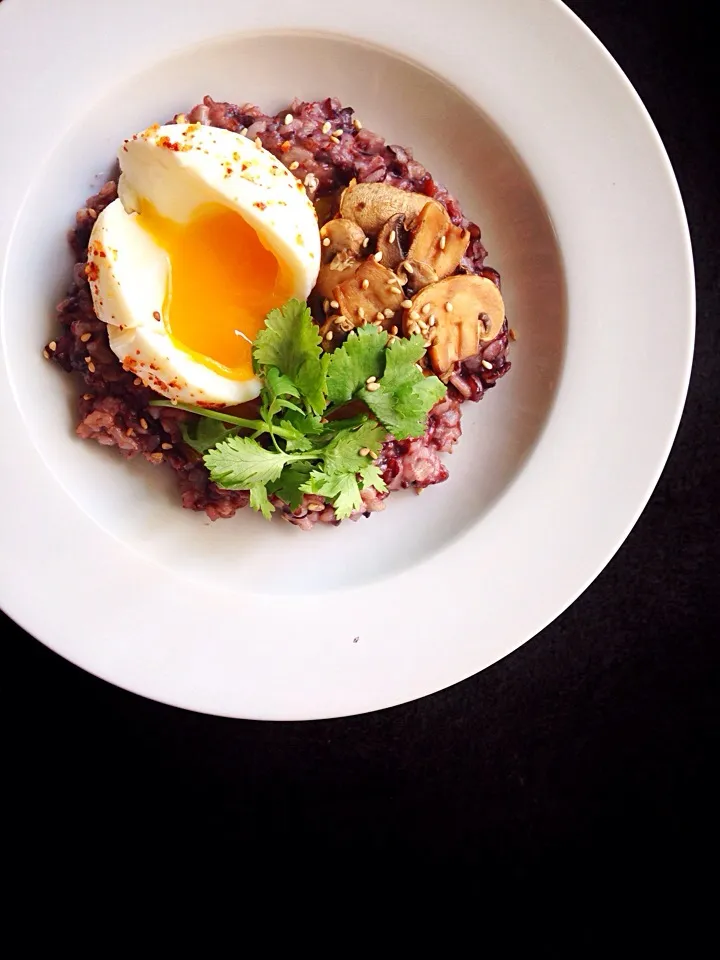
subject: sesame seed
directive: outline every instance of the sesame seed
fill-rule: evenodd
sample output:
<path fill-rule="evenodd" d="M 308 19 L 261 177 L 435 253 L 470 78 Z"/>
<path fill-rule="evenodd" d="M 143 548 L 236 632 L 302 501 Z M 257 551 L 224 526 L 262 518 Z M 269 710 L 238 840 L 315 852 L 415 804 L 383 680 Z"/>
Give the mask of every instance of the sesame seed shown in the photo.
<path fill-rule="evenodd" d="M 323 124 L 322 131 L 323 134 L 329 134 L 332 128 L 332 124 L 328 121 Z"/>
<path fill-rule="evenodd" d="M 378 455 L 376 451 L 370 450 L 370 455 L 373 459 L 377 459 Z"/>
<path fill-rule="evenodd" d="M 446 246 L 447 239 L 445 235 L 444 235 L 440 238 L 439 242 L 440 250 L 444 250 Z"/>
<path fill-rule="evenodd" d="M 140 378 L 136 377 L 133 381 L 133 383 L 135 386 L 139 386 L 142 384 L 142 380 Z"/>
<path fill-rule="evenodd" d="M 84 361 L 87 365 L 88 364 L 92 361 L 92 357 L 88 355 L 89 356 L 84 357 Z"/>
<path fill-rule="evenodd" d="M 161 444 L 161 448 L 164 450 L 168 450 L 172 449 L 172 444 L 166 442 Z"/>
<path fill-rule="evenodd" d="M 258 149 L 262 147 L 262 142 L 259 136 L 257 138 L 256 136 L 255 141 L 254 140 L 255 145 Z"/>
<path fill-rule="evenodd" d="M 355 129 L 359 131 L 363 128 L 363 125 L 359 118 L 355 118 L 353 121 L 353 125 Z"/>
<path fill-rule="evenodd" d="M 289 113 L 285 115 L 284 121 L 285 125 L 288 125 L 292 123 L 293 119 L 293 114 Z"/>
<path fill-rule="evenodd" d="M 376 382 L 372 382 L 374 383 L 367 384 L 366 388 L 369 392 L 373 392 L 380 388 L 380 384 Z"/>
<path fill-rule="evenodd" d="M 369 280 L 365 279 L 363 279 L 361 285 L 361 289 L 365 290 L 369 288 Z"/>
<path fill-rule="evenodd" d="M 372 376 L 371 376 L 366 379 L 366 384 L 370 384 L 376 382 L 377 378 L 378 377 Z"/>
<path fill-rule="evenodd" d="M 436 324 L 437 320 L 435 316 L 436 315 L 431 315 L 429 322 L 429 326 L 433 328 Z"/>
<path fill-rule="evenodd" d="M 45 359 L 49 360 L 50 359 L 50 355 L 47 349 L 44 349 L 43 351 L 43 355 Z"/>
<path fill-rule="evenodd" d="M 53 352 L 57 349 L 57 345 L 56 341 L 52 340 L 48 345 L 48 349 Z"/>
<path fill-rule="evenodd" d="M 382 251 L 377 251 L 373 256 L 375 261 L 379 263 L 382 259 L 383 256 Z"/>
<path fill-rule="evenodd" d="M 340 141 L 338 137 L 334 135 L 331 135 L 329 139 L 334 143 L 339 145 Z"/>
<path fill-rule="evenodd" d="M 148 424 L 145 418 L 140 418 L 140 422 L 139 420 L 140 425 L 143 430 L 147 430 L 148 428 Z"/>
<path fill-rule="evenodd" d="M 426 339 L 423 344 L 426 349 L 432 346 L 432 342 L 430 339 Z"/>
<path fill-rule="evenodd" d="M 385 308 L 383 312 L 386 319 L 390 319 L 394 314 L 393 310 L 389 308 Z"/>
<path fill-rule="evenodd" d="M 322 239 L 322 244 L 325 248 L 326 247 L 330 246 L 331 242 L 330 237 L 326 237 Z"/>
<path fill-rule="evenodd" d="M 164 460 L 162 453 L 157 452 L 150 455 L 149 458 L 150 461 L 157 464 L 162 463 Z"/>
<path fill-rule="evenodd" d="M 89 393 L 84 393 L 82 399 L 87 401 L 93 399 L 93 395 Z"/>
<path fill-rule="evenodd" d="M 370 451 L 368 447 L 364 447 L 359 450 L 359 455 L 362 456 L 367 456 L 370 452 Z"/>
<path fill-rule="evenodd" d="M 430 303 L 426 303 L 422 308 L 422 314 L 426 315 L 427 316 L 431 311 L 432 307 Z"/>
<path fill-rule="evenodd" d="M 325 299 L 323 302 L 323 309 L 325 313 L 327 313 L 330 305 L 329 300 Z"/>
<path fill-rule="evenodd" d="M 363 307 L 358 307 L 357 312 L 360 319 L 363 320 L 365 319 L 365 311 Z"/>
<path fill-rule="evenodd" d="M 362 243 L 363 248 L 367 248 L 367 247 L 369 243 L 369 237 L 365 237 L 365 238 Z"/>
<path fill-rule="evenodd" d="M 330 341 L 332 341 L 334 335 L 332 330 L 329 330 L 325 335 L 325 340 Z"/>
<path fill-rule="evenodd" d="M 171 400 L 170 401 L 173 406 L 177 406 L 178 404 L 178 400 L 175 398 L 171 398 Z"/>
<path fill-rule="evenodd" d="M 453 312 L 453 304 L 449 301 L 445 303 L 445 310 L 450 313 Z"/>
<path fill-rule="evenodd" d="M 240 131 L 240 135 L 242 136 L 246 136 L 248 132 L 248 128 L 247 127 L 243 127 Z"/>
<path fill-rule="evenodd" d="M 90 373 L 94 373 L 96 369 L 94 364 L 91 360 L 88 364 L 88 369 Z"/>
<path fill-rule="evenodd" d="M 334 300 L 330 300 L 330 307 L 334 309 L 338 309 L 339 305 L 338 301 Z"/>
<path fill-rule="evenodd" d="M 390 335 L 393 336 L 397 335 L 398 331 L 398 327 L 394 324 L 390 329 Z"/>
<path fill-rule="evenodd" d="M 296 170 L 299 166 L 299 162 L 297 161 L 292 161 L 289 166 L 289 170 L 292 171 Z"/>
<path fill-rule="evenodd" d="M 135 432 L 132 427 L 129 427 L 125 432 L 126 436 L 130 437 L 135 435 Z"/>
<path fill-rule="evenodd" d="M 415 272 L 412 266 L 409 262 L 405 261 L 402 265 L 406 272 L 411 275 Z"/>
<path fill-rule="evenodd" d="M 343 133 L 344 132 L 342 128 L 339 128 L 334 131 L 334 136 L 337 137 L 341 137 Z"/>
<path fill-rule="evenodd" d="M 388 241 L 390 244 L 394 243 L 394 242 L 396 238 L 396 231 L 392 229 L 388 237 Z"/>
<path fill-rule="evenodd" d="M 517 334 L 514 328 L 509 328 L 508 335 L 509 333 L 509 338 L 513 341 L 517 341 Z"/>
<path fill-rule="evenodd" d="M 379 311 L 376 315 L 376 319 L 378 322 L 382 322 L 385 318 L 384 313 L 383 313 Z"/>
<path fill-rule="evenodd" d="M 160 321 L 161 319 L 161 315 L 159 311 L 154 311 L 153 313 L 153 317 L 156 321 Z"/>
<path fill-rule="evenodd" d="M 80 338 L 80 341 L 84 343 L 89 341 L 91 338 L 91 334 L 87 332 L 83 334 L 82 334 Z"/>
<path fill-rule="evenodd" d="M 488 361 L 484 359 L 482 361 L 482 365 L 485 369 L 490 370 L 492 369 L 492 364 Z"/>
<path fill-rule="evenodd" d="M 415 320 L 415 321 L 419 320 L 421 316 L 419 312 L 415 310 L 411 310 L 410 314 L 409 315 L 411 320 Z"/>
<path fill-rule="evenodd" d="M 412 307 L 412 301 L 409 299 L 404 299 L 401 304 L 401 306 L 405 309 L 411 309 Z"/>

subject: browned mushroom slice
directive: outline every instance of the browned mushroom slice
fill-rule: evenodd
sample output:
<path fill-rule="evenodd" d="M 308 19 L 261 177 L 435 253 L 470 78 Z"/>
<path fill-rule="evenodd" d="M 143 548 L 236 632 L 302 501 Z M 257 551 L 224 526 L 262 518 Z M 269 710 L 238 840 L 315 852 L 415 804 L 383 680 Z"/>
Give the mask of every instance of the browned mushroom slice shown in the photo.
<path fill-rule="evenodd" d="M 379 323 L 385 328 L 391 327 L 396 314 L 400 309 L 405 296 L 396 276 L 393 272 L 380 264 L 373 257 L 364 262 L 351 279 L 344 281 L 333 290 L 333 300 L 338 303 L 340 312 L 357 326 L 366 323 Z"/>
<path fill-rule="evenodd" d="M 437 281 L 438 277 L 433 267 L 428 262 L 406 259 L 399 266 L 396 271 L 403 286 L 404 285 L 409 296 L 426 286 Z"/>
<path fill-rule="evenodd" d="M 406 335 L 421 334 L 429 346 L 428 352 L 433 368 L 440 378 L 446 380 L 452 373 L 456 363 L 477 355 L 480 341 L 492 340 L 501 329 L 504 319 L 504 306 L 501 294 L 492 280 L 472 275 L 455 275 L 424 287 L 412 300 L 412 306 L 404 311 L 403 328 Z"/>
<path fill-rule="evenodd" d="M 320 332 L 322 340 L 322 346 L 325 351 L 330 352 L 343 343 L 347 336 L 354 328 L 353 322 L 345 316 L 337 314 L 331 314 L 325 321 L 320 328 Z"/>
<path fill-rule="evenodd" d="M 403 190 L 385 183 L 359 183 L 349 187 L 343 192 L 340 202 L 340 216 L 352 220 L 362 228 L 366 234 L 376 234 L 393 216 L 403 213 L 410 220 L 418 214 L 429 203 L 437 203 L 429 200 L 427 196 Z"/>
<path fill-rule="evenodd" d="M 404 226 L 406 215 L 401 213 L 390 218 L 382 228 L 377 239 L 377 248 L 382 254 L 382 263 L 391 270 L 395 270 L 402 262 L 406 258 L 409 236 Z"/>
<path fill-rule="evenodd" d="M 338 253 L 348 251 L 356 255 L 360 253 L 365 239 L 365 235 L 361 228 L 351 220 L 343 219 L 334 219 L 326 223 L 320 230 L 322 263 L 330 263 Z"/>
<path fill-rule="evenodd" d="M 352 251 L 341 251 L 335 255 L 331 262 L 322 265 L 320 269 L 313 293 L 321 299 L 330 300 L 334 298 L 333 289 L 346 280 L 350 279 L 359 268 L 362 262 L 356 258 Z"/>
<path fill-rule="evenodd" d="M 412 224 L 412 241 L 408 253 L 408 259 L 414 262 L 423 262 L 431 265 L 440 280 L 455 272 L 467 249 L 470 238 L 469 231 L 453 225 L 447 212 L 440 204 L 433 202 L 425 205 Z"/>

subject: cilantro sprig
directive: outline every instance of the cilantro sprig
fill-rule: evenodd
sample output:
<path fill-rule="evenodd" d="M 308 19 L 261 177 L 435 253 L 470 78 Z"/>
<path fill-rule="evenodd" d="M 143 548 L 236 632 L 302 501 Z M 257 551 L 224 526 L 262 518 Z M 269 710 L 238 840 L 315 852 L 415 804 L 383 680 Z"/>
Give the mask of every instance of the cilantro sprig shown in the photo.
<path fill-rule="evenodd" d="M 269 519 L 274 509 L 270 497 L 275 495 L 295 509 L 306 492 L 322 496 L 331 502 L 339 520 L 362 508 L 362 490 L 371 487 L 382 493 L 387 489 L 374 460 L 388 432 L 399 440 L 423 434 L 429 410 L 445 393 L 445 387 L 435 376 L 425 376 L 417 364 L 425 352 L 422 337 L 397 338 L 389 346 L 387 333 L 371 325 L 352 332 L 343 345 L 330 354 L 322 351 L 320 334 L 305 303 L 290 299 L 285 305 L 270 312 L 252 347 L 255 370 L 262 384 L 258 419 L 240 418 L 225 412 L 156 400 L 153 405 L 174 407 L 200 415 L 198 420 L 181 426 L 184 441 L 201 455 L 213 481 L 223 488 L 249 491 L 251 507 Z M 342 419 L 342 408 L 352 401 L 363 401 L 362 412 Z"/>

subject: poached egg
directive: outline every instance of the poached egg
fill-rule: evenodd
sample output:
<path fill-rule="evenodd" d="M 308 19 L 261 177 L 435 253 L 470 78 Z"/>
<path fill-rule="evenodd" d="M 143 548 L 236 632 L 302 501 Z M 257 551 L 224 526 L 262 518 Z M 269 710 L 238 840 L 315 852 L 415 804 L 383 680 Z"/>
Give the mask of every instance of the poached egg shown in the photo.
<path fill-rule="evenodd" d="M 119 152 L 121 171 L 117 199 L 98 216 L 90 238 L 87 269 L 96 315 L 108 325 L 109 344 L 123 366 L 158 394 L 183 403 L 222 406 L 241 404 L 259 395 L 261 385 L 253 373 L 251 346 L 269 311 L 292 297 L 305 300 L 316 282 L 320 261 L 320 241 L 316 213 L 302 183 L 267 150 L 243 136 L 223 129 L 187 123 L 153 127 L 125 141 Z"/>

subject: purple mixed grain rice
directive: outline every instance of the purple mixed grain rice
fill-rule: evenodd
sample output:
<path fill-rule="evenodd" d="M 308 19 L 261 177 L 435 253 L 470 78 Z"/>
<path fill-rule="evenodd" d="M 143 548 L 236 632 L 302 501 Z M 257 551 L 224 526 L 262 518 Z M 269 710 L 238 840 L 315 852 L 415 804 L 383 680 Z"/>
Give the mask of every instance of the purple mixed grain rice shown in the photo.
<path fill-rule="evenodd" d="M 56 307 L 62 332 L 46 347 L 49 356 L 68 372 L 78 373 L 82 383 L 77 431 L 79 437 L 117 448 L 124 457 L 143 456 L 153 464 L 166 464 L 176 472 L 182 507 L 205 512 L 211 520 L 230 517 L 249 503 L 247 492 L 224 490 L 211 481 L 201 458 L 183 443 L 179 423 L 195 416 L 179 410 L 148 406 L 158 396 L 124 368 L 109 346 L 106 327 L 95 315 L 86 272 L 88 242 L 97 215 L 117 197 L 116 183 L 111 180 L 79 210 L 68 240 L 77 259 L 68 296 Z M 255 105 L 222 103 L 207 97 L 185 117 L 179 115 L 174 119 L 209 124 L 256 138 L 304 183 L 309 195 L 328 217 L 335 212 L 339 192 L 354 178 L 359 182 L 383 182 L 428 196 L 444 204 L 453 223 L 470 231 L 471 241 L 459 270 L 489 278 L 500 287 L 498 272 L 484 265 L 486 254 L 478 226 L 465 218 L 457 200 L 415 159 L 409 149 L 390 143 L 362 126 L 351 108 L 342 107 L 334 97 L 312 103 L 295 100 L 275 117 L 264 114 Z M 448 478 L 448 471 L 438 455 L 450 451 L 461 435 L 461 405 L 464 400 L 476 401 L 509 370 L 507 323 L 495 339 L 483 345 L 478 355 L 460 364 L 450 379 L 447 396 L 432 408 L 423 437 L 399 441 L 390 436 L 380 449 L 377 463 L 389 488 L 386 495 L 371 489 L 362 492 L 363 508 L 351 520 L 383 509 L 390 491 L 411 487 L 419 490 Z M 338 524 L 333 508 L 319 495 L 306 495 L 296 511 L 274 496 L 272 500 L 285 519 L 306 530 L 318 522 Z"/>

